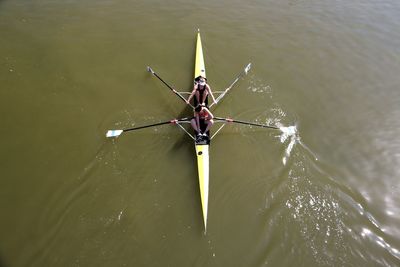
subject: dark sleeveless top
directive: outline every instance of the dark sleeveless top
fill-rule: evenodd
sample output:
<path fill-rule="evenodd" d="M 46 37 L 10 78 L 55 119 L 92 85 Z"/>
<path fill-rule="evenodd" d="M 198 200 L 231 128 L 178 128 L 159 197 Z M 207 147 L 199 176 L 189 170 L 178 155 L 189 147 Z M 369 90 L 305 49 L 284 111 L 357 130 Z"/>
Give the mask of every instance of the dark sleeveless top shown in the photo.
<path fill-rule="evenodd" d="M 197 84 L 196 88 L 196 91 L 200 92 L 199 93 L 199 98 L 202 99 L 207 86 L 207 84 L 206 84 L 201 88 L 200 84 Z M 198 102 L 195 96 L 194 101 L 194 106 L 197 106 L 198 104 Z M 208 98 L 207 96 L 205 103 L 208 108 Z"/>
<path fill-rule="evenodd" d="M 197 84 L 197 86 L 196 90 L 200 92 L 204 92 L 207 86 L 206 84 L 204 85 L 202 89 L 201 88 L 200 84 Z"/>

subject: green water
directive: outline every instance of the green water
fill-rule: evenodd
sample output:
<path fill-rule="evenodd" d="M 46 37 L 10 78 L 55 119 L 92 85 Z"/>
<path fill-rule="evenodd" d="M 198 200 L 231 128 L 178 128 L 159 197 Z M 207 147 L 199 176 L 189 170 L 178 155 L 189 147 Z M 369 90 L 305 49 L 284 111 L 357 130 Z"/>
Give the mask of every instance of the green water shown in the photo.
<path fill-rule="evenodd" d="M 399 148 L 400 118 L 400 4 L 396 1 L 204 1 L 101 1 L 0 0 L 0 111 L 1 115 L 0 148 L 0 267 L 28 266 L 400 266 Z M 173 125 L 124 134 L 116 140 L 106 140 L 105 131 L 147 124 L 191 115 L 191 110 L 145 69 L 149 65 L 165 80 L 181 91 L 190 91 L 194 67 L 195 37 L 198 27 L 202 33 L 208 81 L 215 92 L 228 86 L 247 63 L 252 62 L 252 70 L 213 110 L 217 116 L 297 127 L 299 137 L 283 165 L 290 141 L 281 142 L 277 131 L 252 128 L 239 125 L 227 125 L 212 141 L 210 152 L 210 192 L 207 235 L 204 235 L 193 141 L 182 131 Z"/>

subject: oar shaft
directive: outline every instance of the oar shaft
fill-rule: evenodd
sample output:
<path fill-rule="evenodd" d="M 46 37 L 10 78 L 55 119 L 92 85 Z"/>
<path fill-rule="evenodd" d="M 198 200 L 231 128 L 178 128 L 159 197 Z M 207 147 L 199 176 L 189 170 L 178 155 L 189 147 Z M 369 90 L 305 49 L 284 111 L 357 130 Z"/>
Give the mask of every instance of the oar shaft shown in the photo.
<path fill-rule="evenodd" d="M 256 123 L 243 121 L 239 120 L 229 119 L 231 118 L 226 118 L 214 117 L 215 120 L 230 122 L 241 124 L 247 125 L 260 127 L 274 129 L 278 129 L 279 131 L 279 127 L 272 126 L 263 124 Z"/>
<path fill-rule="evenodd" d="M 185 118 L 181 119 L 175 119 L 167 121 L 157 123 L 148 125 L 140 126 L 127 129 L 124 129 L 123 132 L 126 132 L 136 130 L 152 127 L 159 126 L 159 125 L 172 124 L 184 121 L 188 121 L 192 118 Z"/>
<path fill-rule="evenodd" d="M 166 122 L 162 122 L 154 124 L 142 126 L 130 128 L 129 129 L 125 129 L 122 131 L 126 132 L 136 130 L 152 127 L 158 126 L 161 125 L 172 123 L 172 121 L 164 121 Z"/>
<path fill-rule="evenodd" d="M 234 80 L 230 85 L 229 87 L 225 89 L 223 93 L 218 97 L 217 96 L 216 102 L 218 103 L 233 87 L 243 76 L 247 74 L 251 67 L 251 63 L 249 63 L 244 69 Z M 213 103 L 209 106 L 211 107 L 216 103 Z"/>
<path fill-rule="evenodd" d="M 177 91 L 166 82 L 156 73 L 149 67 L 148 66 L 148 71 L 150 72 L 156 77 L 165 85 L 174 93 L 182 100 L 186 103 L 186 99 Z M 194 107 L 190 104 L 188 104 L 192 107 Z"/>
<path fill-rule="evenodd" d="M 175 119 L 167 121 L 157 123 L 153 124 L 135 127 L 121 130 L 110 130 L 106 133 L 106 137 L 117 137 L 119 136 L 124 132 L 132 131 L 146 128 L 153 127 L 166 124 L 178 124 L 179 126 L 179 122 L 189 121 L 193 118 L 184 118 L 180 119 Z"/>

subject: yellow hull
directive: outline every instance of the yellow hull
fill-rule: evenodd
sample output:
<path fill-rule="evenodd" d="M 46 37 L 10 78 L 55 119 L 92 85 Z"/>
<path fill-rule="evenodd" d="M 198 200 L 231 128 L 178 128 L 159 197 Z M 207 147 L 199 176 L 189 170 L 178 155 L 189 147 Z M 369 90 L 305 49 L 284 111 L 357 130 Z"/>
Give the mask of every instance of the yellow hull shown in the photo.
<path fill-rule="evenodd" d="M 209 185 L 209 145 L 195 145 L 196 152 L 197 158 L 198 170 L 199 184 L 201 199 L 202 208 L 203 214 L 203 218 L 205 230 L 206 232 L 207 222 L 208 203 Z"/>
<path fill-rule="evenodd" d="M 197 35 L 196 49 L 195 66 L 194 78 L 196 78 L 200 76 L 206 78 L 205 65 L 204 61 L 203 52 L 200 34 L 200 30 Z"/>
<path fill-rule="evenodd" d="M 209 143 L 195 143 L 195 147 L 197 160 L 199 184 L 201 200 L 205 232 L 206 232 L 207 222 L 208 203 L 209 187 Z M 195 68 L 194 78 L 201 76 L 206 78 L 205 66 L 201 41 L 200 32 L 198 32 L 197 37 L 196 49 Z"/>

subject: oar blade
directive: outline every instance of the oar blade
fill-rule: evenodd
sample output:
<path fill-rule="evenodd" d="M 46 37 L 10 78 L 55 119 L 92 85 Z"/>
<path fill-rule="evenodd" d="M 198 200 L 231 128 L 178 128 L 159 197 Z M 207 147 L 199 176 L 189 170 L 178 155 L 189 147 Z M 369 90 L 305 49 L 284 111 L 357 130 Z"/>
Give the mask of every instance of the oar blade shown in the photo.
<path fill-rule="evenodd" d="M 216 102 L 217 103 L 221 100 L 222 100 L 224 96 L 228 93 L 239 80 L 246 75 L 247 75 L 251 68 L 252 64 L 253 63 L 248 63 L 244 69 L 235 79 L 230 85 L 228 88 L 226 88 L 224 92 L 216 98 Z M 212 107 L 215 103 L 213 103 L 209 106 Z"/>
<path fill-rule="evenodd" d="M 122 134 L 123 130 L 109 130 L 108 132 L 107 130 L 106 137 L 108 138 L 117 137 Z"/>
<path fill-rule="evenodd" d="M 297 130 L 296 126 L 290 126 L 286 127 L 282 126 L 278 128 L 282 133 L 280 137 L 280 139 L 282 143 L 286 141 L 289 137 L 295 137 L 297 134 Z"/>
<path fill-rule="evenodd" d="M 147 71 L 150 72 L 154 75 L 154 71 L 150 68 L 152 67 L 147 66 Z"/>
<path fill-rule="evenodd" d="M 282 131 L 282 132 L 287 134 L 290 135 L 296 135 L 297 131 L 297 130 L 296 126 L 288 126 L 286 127 L 282 126 L 278 128 Z"/>
<path fill-rule="evenodd" d="M 244 71 L 247 76 L 248 71 L 249 72 L 251 68 L 251 63 L 250 63 L 245 67 Z"/>

